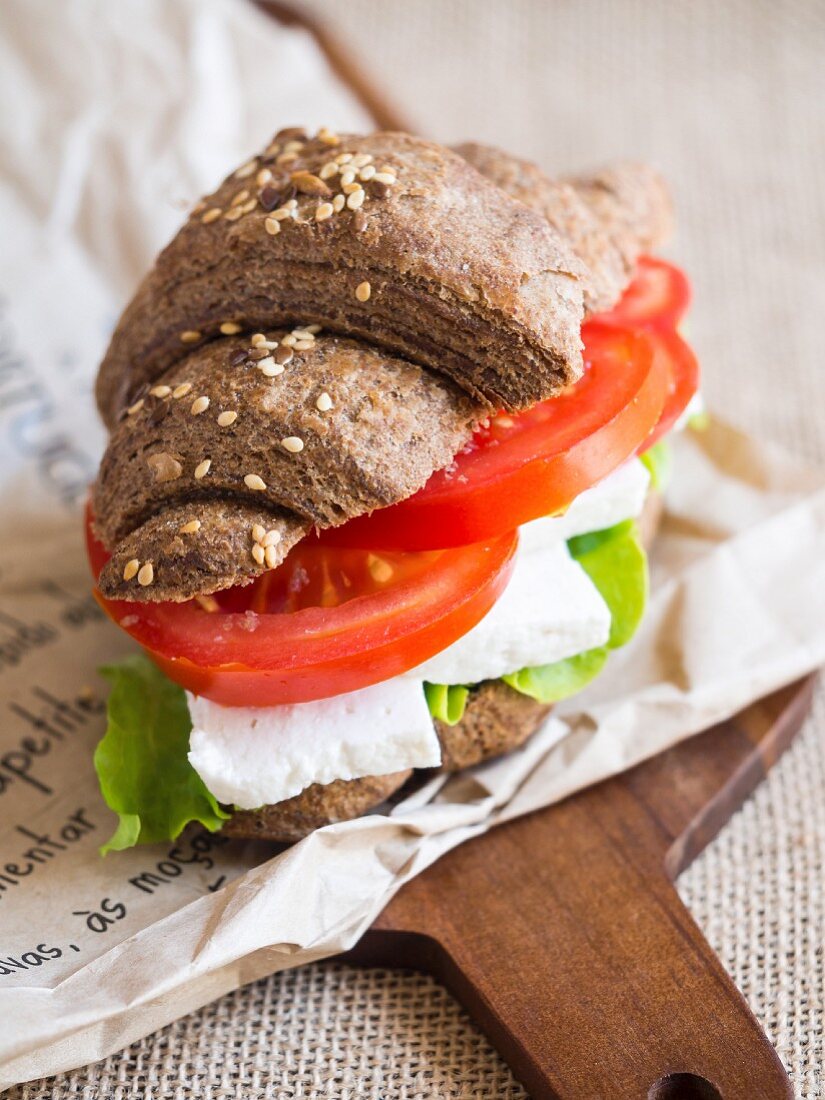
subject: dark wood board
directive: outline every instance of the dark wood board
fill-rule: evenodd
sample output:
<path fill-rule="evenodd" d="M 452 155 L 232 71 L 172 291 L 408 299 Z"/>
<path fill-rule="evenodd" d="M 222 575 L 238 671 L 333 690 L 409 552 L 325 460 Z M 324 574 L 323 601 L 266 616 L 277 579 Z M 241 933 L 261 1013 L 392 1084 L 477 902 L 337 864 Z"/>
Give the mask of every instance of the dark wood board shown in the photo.
<path fill-rule="evenodd" d="M 597 785 L 557 805 L 502 826 L 453 850 L 399 892 L 347 960 L 358 964 L 408 967 L 433 973 L 468 1010 L 536 1100 L 781 1100 L 794 1095 L 781 1063 L 743 999 L 680 900 L 672 880 L 696 857 L 767 773 L 796 734 L 811 704 L 813 676 L 752 705 L 734 718 L 609 781 Z"/>

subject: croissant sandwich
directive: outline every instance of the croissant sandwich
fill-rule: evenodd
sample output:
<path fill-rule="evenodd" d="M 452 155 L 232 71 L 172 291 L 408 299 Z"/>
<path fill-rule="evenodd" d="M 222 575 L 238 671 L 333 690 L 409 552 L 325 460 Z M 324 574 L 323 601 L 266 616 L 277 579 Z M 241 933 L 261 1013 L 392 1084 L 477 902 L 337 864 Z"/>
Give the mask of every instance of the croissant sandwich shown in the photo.
<path fill-rule="evenodd" d="M 536 731 L 552 704 L 585 687 L 641 622 L 647 591 L 646 544 L 654 532 L 668 465 L 668 440 L 697 405 L 697 362 L 676 329 L 689 301 L 688 283 L 679 269 L 650 255 L 669 235 L 672 209 L 663 180 L 647 165 L 621 163 L 589 176 L 554 180 L 530 162 L 478 143 L 445 148 L 404 133 L 347 135 L 290 128 L 197 204 L 124 310 L 100 368 L 95 394 L 110 436 L 87 510 L 87 544 L 99 602 L 146 652 L 103 670 L 112 682 L 108 729 L 94 757 L 103 794 L 121 820 L 109 848 L 174 838 L 191 820 L 229 835 L 291 842 L 319 827 L 355 817 L 394 797 L 418 769 L 460 770 L 513 749 Z"/>

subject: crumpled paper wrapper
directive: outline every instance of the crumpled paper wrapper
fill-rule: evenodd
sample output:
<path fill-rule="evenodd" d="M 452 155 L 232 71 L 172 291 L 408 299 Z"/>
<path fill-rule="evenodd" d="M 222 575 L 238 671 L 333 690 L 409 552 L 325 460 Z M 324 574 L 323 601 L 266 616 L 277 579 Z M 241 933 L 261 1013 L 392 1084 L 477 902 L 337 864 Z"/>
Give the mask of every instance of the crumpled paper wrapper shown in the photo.
<path fill-rule="evenodd" d="M 251 8 L 222 0 L 88 2 L 77 6 L 6 0 L 0 55 L 0 88 L 8 108 L 0 114 L 4 244 L 0 270 L 0 900 L 0 1088 L 98 1059 L 242 983 L 350 948 L 400 886 L 456 844 L 640 762 L 825 662 L 825 477 L 719 422 L 679 440 L 664 525 L 655 555 L 651 607 L 640 633 L 587 692 L 559 707 L 539 733 L 512 755 L 452 779 L 435 778 L 391 811 L 327 828 L 273 857 L 272 849 L 190 829 L 177 843 L 98 857 L 115 821 L 98 794 L 91 753 L 104 728 L 104 687 L 94 670 L 129 649 L 130 641 L 105 620 L 92 599 L 82 545 L 80 505 L 105 439 L 90 398 L 95 367 L 122 301 L 195 198 L 282 124 L 369 127 L 362 109 L 334 78 L 313 41 L 301 30 L 279 28 Z"/>

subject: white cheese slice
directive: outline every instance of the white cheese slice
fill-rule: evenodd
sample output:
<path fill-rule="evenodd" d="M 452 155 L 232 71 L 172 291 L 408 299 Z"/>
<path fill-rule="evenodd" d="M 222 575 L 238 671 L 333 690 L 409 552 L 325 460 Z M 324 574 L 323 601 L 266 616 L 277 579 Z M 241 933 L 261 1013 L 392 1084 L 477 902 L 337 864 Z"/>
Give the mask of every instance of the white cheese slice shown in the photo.
<path fill-rule="evenodd" d="M 467 684 L 495 678 L 528 667 L 551 663 L 606 643 L 612 619 L 609 610 L 584 570 L 570 556 L 565 543 L 561 541 L 531 552 L 518 550 L 513 575 L 505 591 L 487 615 L 467 634 L 408 674 L 416 679 L 445 684 Z"/>
<path fill-rule="evenodd" d="M 324 700 L 262 708 L 224 707 L 186 693 L 192 722 L 189 761 L 218 800 L 247 810 L 278 802 L 298 794 L 310 784 L 392 773 L 409 768 L 439 766 L 441 759 L 440 748 L 420 680 L 397 677 L 374 686 Z"/>
<path fill-rule="evenodd" d="M 529 552 L 558 543 L 574 536 L 604 529 L 641 514 L 649 484 L 649 472 L 640 460 L 634 459 L 619 467 L 601 482 L 580 494 L 572 503 L 564 515 L 555 517 L 542 517 L 520 527 L 520 550 Z"/>

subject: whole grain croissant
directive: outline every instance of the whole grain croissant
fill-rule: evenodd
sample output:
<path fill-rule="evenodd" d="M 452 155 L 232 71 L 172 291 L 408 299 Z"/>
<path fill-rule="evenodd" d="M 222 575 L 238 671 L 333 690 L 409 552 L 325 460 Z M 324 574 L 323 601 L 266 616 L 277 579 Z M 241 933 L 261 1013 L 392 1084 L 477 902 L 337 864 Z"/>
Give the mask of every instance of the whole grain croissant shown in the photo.
<path fill-rule="evenodd" d="M 307 138 L 300 130 L 282 131 L 264 153 L 236 171 L 194 211 L 138 290 L 116 329 L 98 377 L 98 405 L 112 432 L 92 498 L 97 532 L 112 555 L 98 582 L 105 596 L 137 600 L 182 600 L 251 581 L 278 562 L 313 527 L 330 526 L 409 497 L 466 444 L 480 420 L 499 407 L 522 408 L 553 395 L 580 375 L 581 319 L 616 302 L 640 251 L 657 244 L 669 225 L 669 201 L 659 178 L 645 166 L 623 165 L 583 181 L 552 182 L 535 166 L 490 148 L 470 144 L 452 151 L 404 134 Z M 251 532 L 259 527 L 268 534 L 263 556 Z"/>

